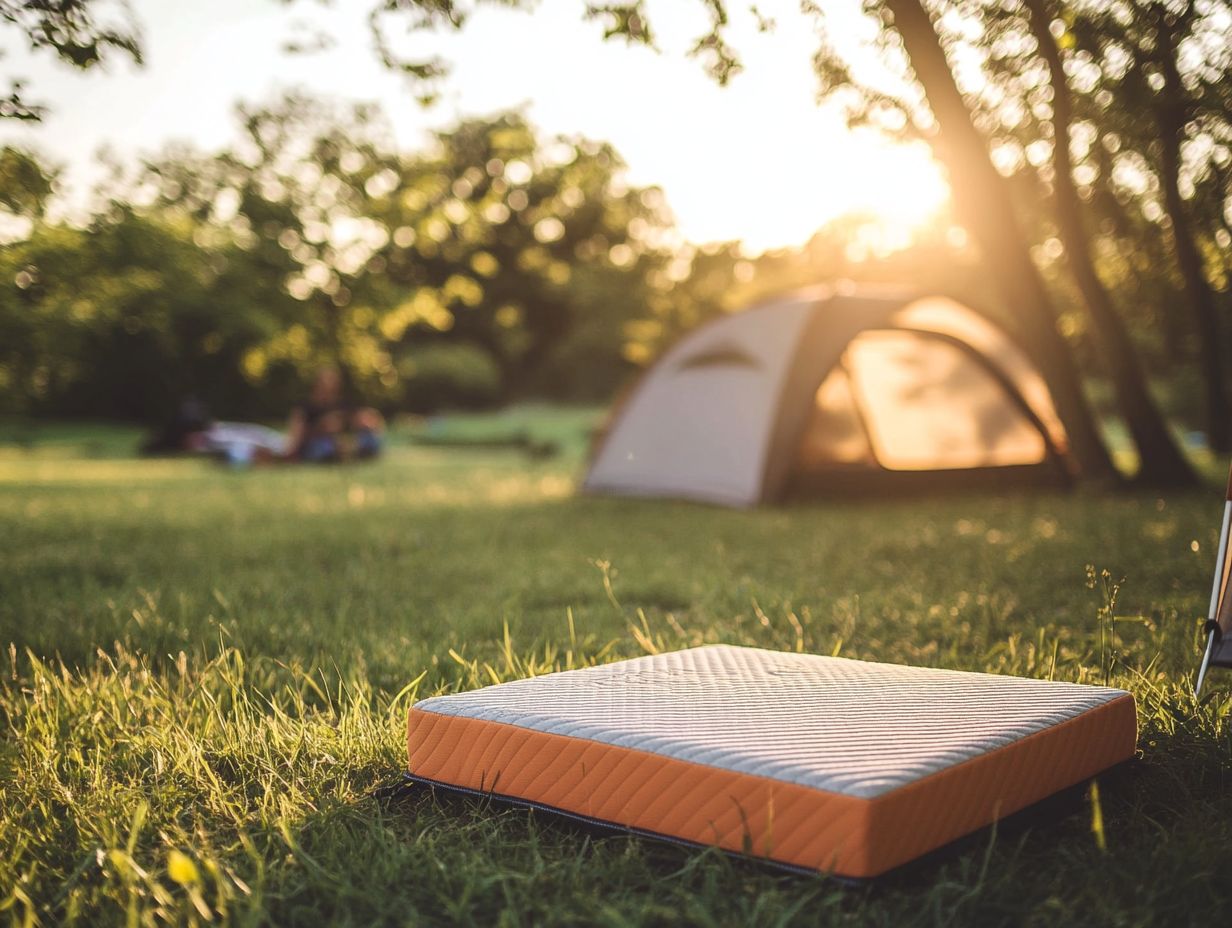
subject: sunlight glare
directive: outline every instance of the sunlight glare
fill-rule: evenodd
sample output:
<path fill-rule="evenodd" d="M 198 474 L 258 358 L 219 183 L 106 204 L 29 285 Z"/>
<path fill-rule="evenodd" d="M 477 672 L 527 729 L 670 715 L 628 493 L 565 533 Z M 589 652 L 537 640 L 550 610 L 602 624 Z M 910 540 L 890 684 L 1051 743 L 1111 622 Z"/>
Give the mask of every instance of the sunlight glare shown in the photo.
<path fill-rule="evenodd" d="M 908 231 L 916 230 L 934 218 L 949 196 L 948 187 L 940 168 L 923 145 L 897 145 L 880 139 L 856 136 L 843 154 L 840 170 L 851 180 L 849 211 L 870 213 L 890 226 L 896 226 Z"/>
<path fill-rule="evenodd" d="M 853 133 L 844 137 L 810 138 L 800 130 L 785 130 L 774 143 L 796 145 L 804 150 L 795 156 L 807 164 L 807 170 L 777 170 L 783 163 L 769 155 L 762 140 L 734 144 L 722 155 L 684 172 L 683 165 L 656 164 L 672 194 L 671 203 L 685 238 L 694 241 L 742 240 L 746 255 L 773 249 L 801 245 L 823 226 L 846 215 L 858 215 L 877 224 L 881 243 L 899 243 L 888 250 L 906 246 L 920 230 L 936 219 L 950 195 L 942 171 L 922 144 L 897 144 L 871 131 Z"/>

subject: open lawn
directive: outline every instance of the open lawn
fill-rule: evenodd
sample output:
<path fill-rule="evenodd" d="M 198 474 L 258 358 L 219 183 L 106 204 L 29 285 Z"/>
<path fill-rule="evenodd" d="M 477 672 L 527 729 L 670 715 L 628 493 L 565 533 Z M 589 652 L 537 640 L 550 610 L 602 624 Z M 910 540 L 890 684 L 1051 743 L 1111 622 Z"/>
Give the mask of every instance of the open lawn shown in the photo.
<path fill-rule="evenodd" d="M 1218 528 L 1219 494 L 971 497 L 885 503 L 833 501 L 743 513 L 677 503 L 577 498 L 572 494 L 591 413 L 521 411 L 483 428 L 525 428 L 564 447 L 557 458 L 536 459 L 516 449 L 397 445 L 375 465 L 233 471 L 201 461 L 124 459 L 132 435 L 105 429 L 26 431 L 0 450 L 0 642 L 7 648 L 0 685 L 0 913 L 19 923 L 534 924 L 1224 924 L 1232 907 L 1226 856 L 1232 844 L 1232 700 L 1222 693 L 1200 709 L 1189 696 Z M 415 698 L 569 666 L 716 641 L 1123 686 L 1139 700 L 1140 759 L 1104 778 L 1071 816 L 983 833 L 962 849 L 868 887 L 851 888 L 709 853 L 590 832 L 547 816 L 413 792 L 377 798 L 405 766 L 404 713 Z M 1105 607 L 1121 577 L 1112 623 Z"/>

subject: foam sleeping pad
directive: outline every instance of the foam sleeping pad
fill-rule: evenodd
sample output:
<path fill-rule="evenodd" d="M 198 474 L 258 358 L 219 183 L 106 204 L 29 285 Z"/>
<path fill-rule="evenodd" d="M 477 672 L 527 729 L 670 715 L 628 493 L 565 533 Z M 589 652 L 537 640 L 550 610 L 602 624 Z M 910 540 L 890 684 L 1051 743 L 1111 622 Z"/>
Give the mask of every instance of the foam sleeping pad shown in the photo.
<path fill-rule="evenodd" d="M 1136 712 L 1131 694 L 1111 688 L 727 646 L 708 646 L 547 675 L 419 701 L 408 713 L 409 775 L 416 780 L 558 811 L 602 824 L 852 878 L 877 876 L 1131 758 L 1136 748 Z"/>

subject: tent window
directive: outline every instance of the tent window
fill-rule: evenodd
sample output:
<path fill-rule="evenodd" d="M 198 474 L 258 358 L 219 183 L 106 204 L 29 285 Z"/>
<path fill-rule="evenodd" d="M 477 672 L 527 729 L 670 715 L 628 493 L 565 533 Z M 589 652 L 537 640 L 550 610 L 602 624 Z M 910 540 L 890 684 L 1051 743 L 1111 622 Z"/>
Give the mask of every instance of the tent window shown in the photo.
<path fill-rule="evenodd" d="M 1043 436 L 994 376 L 976 358 L 948 341 L 921 333 L 902 331 L 871 331 L 860 334 L 848 346 L 844 362 L 850 374 L 855 401 L 864 415 L 875 458 L 889 470 L 926 470 L 1038 464 L 1044 461 L 1048 450 Z"/>
<path fill-rule="evenodd" d="M 861 465 L 870 467 L 876 464 L 852 394 L 850 377 L 841 363 L 833 369 L 816 392 L 810 415 L 797 455 L 797 469 L 806 472 L 841 465 Z"/>
<path fill-rule="evenodd" d="M 731 366 L 744 367 L 756 369 L 760 367 L 756 359 L 740 349 L 732 347 L 717 347 L 692 356 L 679 363 L 678 370 L 684 370 L 702 368 Z"/>

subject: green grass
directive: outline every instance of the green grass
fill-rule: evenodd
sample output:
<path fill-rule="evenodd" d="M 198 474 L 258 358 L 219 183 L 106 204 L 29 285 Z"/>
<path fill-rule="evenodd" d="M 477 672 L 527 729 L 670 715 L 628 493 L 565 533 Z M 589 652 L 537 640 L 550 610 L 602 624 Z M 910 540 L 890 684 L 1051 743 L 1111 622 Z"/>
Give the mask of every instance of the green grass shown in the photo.
<path fill-rule="evenodd" d="M 529 411 L 462 424 L 466 436 L 521 429 L 566 446 L 561 457 L 537 461 L 517 451 L 423 447 L 397 440 L 386 459 L 368 466 L 231 471 L 202 462 L 122 459 L 132 434 L 61 427 L 0 449 L 0 646 L 9 644 L 0 682 L 0 913 L 15 923 L 572 924 L 1221 924 L 1232 904 L 1225 863 L 1232 840 L 1232 746 L 1223 694 L 1199 709 L 1189 695 L 1219 516 L 1219 494 L 966 497 L 886 503 L 829 502 L 743 513 L 683 504 L 577 498 L 572 493 L 590 413 Z M 1088 798 L 1072 816 L 981 835 L 964 849 L 873 886 L 854 889 L 708 853 L 588 832 L 550 817 L 417 793 L 375 798 L 403 769 L 405 712 L 413 699 L 531 673 L 718 641 L 946 667 L 1115 684 L 1134 691 L 1140 710 L 1140 759 L 1100 780 L 1101 834 Z M 1101 656 L 1102 583 L 1087 587 L 1086 564 L 1122 579 L 1111 646 Z"/>

